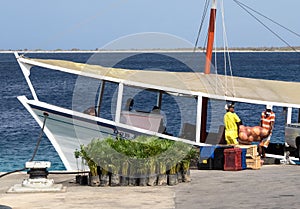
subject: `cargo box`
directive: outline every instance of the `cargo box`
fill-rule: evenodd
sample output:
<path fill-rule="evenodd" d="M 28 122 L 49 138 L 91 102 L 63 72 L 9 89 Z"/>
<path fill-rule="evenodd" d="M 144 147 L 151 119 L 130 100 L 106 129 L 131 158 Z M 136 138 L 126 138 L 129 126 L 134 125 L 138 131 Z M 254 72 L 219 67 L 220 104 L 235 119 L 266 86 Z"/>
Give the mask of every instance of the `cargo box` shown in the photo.
<path fill-rule="evenodd" d="M 235 171 L 242 170 L 241 155 L 242 151 L 241 148 L 232 148 L 228 149 L 225 149 L 224 152 L 224 170 L 227 171 Z"/>

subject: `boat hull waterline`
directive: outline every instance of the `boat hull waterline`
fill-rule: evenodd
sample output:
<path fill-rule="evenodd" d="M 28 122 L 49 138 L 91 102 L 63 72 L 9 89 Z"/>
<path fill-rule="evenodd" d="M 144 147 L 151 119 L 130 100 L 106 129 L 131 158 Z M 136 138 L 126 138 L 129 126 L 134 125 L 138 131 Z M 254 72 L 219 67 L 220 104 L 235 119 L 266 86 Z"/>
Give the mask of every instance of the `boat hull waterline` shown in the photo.
<path fill-rule="evenodd" d="M 109 137 L 116 137 L 120 136 L 123 138 L 132 139 L 139 135 L 157 136 L 163 138 L 169 138 L 170 140 L 181 141 L 183 140 L 179 138 L 158 133 L 134 127 L 131 127 L 125 124 L 117 124 L 114 122 L 103 119 L 67 109 L 34 100 L 29 100 L 24 96 L 19 96 L 18 99 L 42 128 L 44 120 L 45 111 L 48 115 L 45 122 L 44 132 L 57 152 L 67 171 L 75 171 L 79 169 L 74 153 L 82 145 L 87 145 L 94 139 L 103 139 Z M 195 145 L 198 143 L 188 140 L 184 140 L 187 143 Z"/>

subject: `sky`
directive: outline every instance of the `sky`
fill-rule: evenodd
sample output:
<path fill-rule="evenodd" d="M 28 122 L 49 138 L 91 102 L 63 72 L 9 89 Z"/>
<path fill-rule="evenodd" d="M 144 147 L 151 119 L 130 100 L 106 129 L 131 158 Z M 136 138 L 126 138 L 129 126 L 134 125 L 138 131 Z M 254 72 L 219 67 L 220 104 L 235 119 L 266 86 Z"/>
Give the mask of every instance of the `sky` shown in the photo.
<path fill-rule="evenodd" d="M 27 49 L 32 50 L 41 49 L 45 50 L 68 49 L 77 49 L 90 50 L 113 47 L 128 47 L 135 48 L 140 47 L 161 48 L 176 44 L 176 47 L 191 46 L 195 44 L 203 12 L 205 0 L 88 0 L 84 1 L 74 0 L 0 0 L 1 4 L 0 11 L 1 22 L 0 49 L 7 50 Z M 224 0 L 224 17 L 228 47 L 270 47 L 287 46 L 282 41 L 263 27 L 232 0 Z M 300 34 L 300 0 L 238 0 L 297 33 Z M 300 46 L 300 38 L 285 32 L 280 28 L 266 22 L 271 27 L 292 46 Z M 223 47 L 222 29 L 218 27 L 216 35 L 216 47 Z M 198 46 L 204 46 L 207 28 L 205 23 Z M 218 26 L 222 25 L 222 14 L 218 12 Z M 222 0 L 218 0 L 218 11 L 222 10 L 220 6 Z M 126 46 L 120 44 L 127 42 Z"/>

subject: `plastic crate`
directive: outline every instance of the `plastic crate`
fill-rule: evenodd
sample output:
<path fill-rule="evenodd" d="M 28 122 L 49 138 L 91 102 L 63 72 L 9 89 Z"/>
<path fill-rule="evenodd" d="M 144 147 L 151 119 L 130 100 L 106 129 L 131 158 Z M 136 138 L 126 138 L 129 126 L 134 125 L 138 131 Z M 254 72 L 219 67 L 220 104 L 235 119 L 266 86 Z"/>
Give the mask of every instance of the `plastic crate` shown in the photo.
<path fill-rule="evenodd" d="M 246 156 L 247 150 L 246 148 L 241 148 L 242 152 L 241 153 L 241 165 L 243 170 L 247 168 L 246 160 Z"/>
<path fill-rule="evenodd" d="M 217 146 L 201 146 L 200 149 L 200 158 L 205 159 L 210 158 L 214 158 L 214 152 Z"/>
<path fill-rule="evenodd" d="M 241 148 L 231 148 L 229 149 L 225 149 L 224 152 L 224 170 L 227 171 L 235 171 L 242 170 L 241 156 L 241 152 L 242 152 Z"/>
<path fill-rule="evenodd" d="M 216 148 L 216 146 L 202 146 L 204 147 L 200 147 L 200 156 L 198 164 L 198 169 L 201 170 L 212 170 L 213 168 L 214 152 Z"/>
<path fill-rule="evenodd" d="M 198 165 L 198 169 L 201 170 L 212 170 L 213 168 L 213 163 L 214 163 L 212 158 L 207 158 L 209 159 L 205 159 L 199 160 Z"/>
<path fill-rule="evenodd" d="M 247 169 L 260 169 L 261 167 L 261 160 L 260 156 L 255 157 L 257 158 L 248 158 L 246 159 Z"/>
<path fill-rule="evenodd" d="M 214 158 L 213 169 L 216 170 L 224 170 L 224 150 L 226 149 L 233 148 L 233 146 L 225 145 L 221 145 L 217 147 L 216 148 L 214 152 Z"/>
<path fill-rule="evenodd" d="M 239 148 L 243 148 L 247 149 L 246 157 L 256 158 L 258 155 L 257 149 L 257 145 L 237 145 L 235 146 Z"/>

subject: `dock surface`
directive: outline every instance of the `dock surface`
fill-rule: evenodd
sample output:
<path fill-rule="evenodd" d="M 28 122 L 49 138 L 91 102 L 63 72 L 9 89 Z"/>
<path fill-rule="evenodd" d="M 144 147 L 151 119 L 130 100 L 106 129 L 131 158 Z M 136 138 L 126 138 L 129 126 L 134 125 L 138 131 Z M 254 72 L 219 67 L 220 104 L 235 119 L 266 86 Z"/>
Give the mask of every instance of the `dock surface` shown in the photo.
<path fill-rule="evenodd" d="M 67 189 L 63 192 L 45 193 L 6 193 L 10 188 L 16 184 L 20 184 L 22 180 L 28 178 L 27 173 L 16 173 L 0 178 L 0 209 L 61 209 L 77 208 L 84 209 L 94 209 L 98 208 L 115 209 L 122 208 L 141 209 L 145 208 L 158 209 L 168 209 L 175 208 L 182 209 L 193 208 L 198 209 L 215 208 L 228 208 L 232 209 L 237 208 L 281 208 L 298 209 L 300 204 L 300 166 L 290 165 L 264 165 L 260 170 L 252 170 L 250 169 L 239 171 L 203 170 L 191 170 L 192 181 L 189 183 L 181 183 L 175 186 L 117 187 L 99 187 L 83 186 L 75 183 L 75 175 L 65 174 L 51 174 L 47 177 L 54 180 L 56 184 L 61 184 Z"/>

